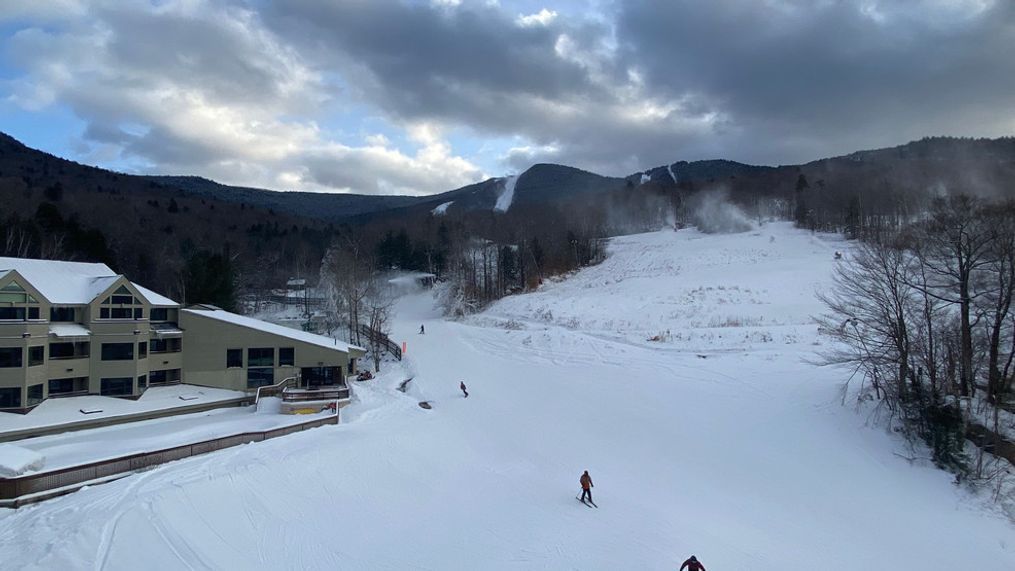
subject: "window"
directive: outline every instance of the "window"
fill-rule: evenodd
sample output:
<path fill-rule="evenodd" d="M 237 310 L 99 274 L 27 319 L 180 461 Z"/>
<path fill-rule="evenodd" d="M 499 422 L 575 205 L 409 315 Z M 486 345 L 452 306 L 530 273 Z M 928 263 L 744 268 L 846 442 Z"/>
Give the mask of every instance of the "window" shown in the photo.
<path fill-rule="evenodd" d="M 181 374 L 180 369 L 173 369 L 167 370 L 150 371 L 148 376 L 149 386 L 160 384 L 172 383 L 181 381 Z"/>
<path fill-rule="evenodd" d="M 45 346 L 39 345 L 41 346 L 33 346 L 28 348 L 29 358 L 29 366 L 36 366 L 44 364 L 45 356 Z"/>
<path fill-rule="evenodd" d="M 138 389 L 142 389 L 147 387 L 147 375 L 142 375 L 137 377 L 137 383 Z"/>
<path fill-rule="evenodd" d="M 114 307 L 109 310 L 109 314 L 110 318 L 115 319 L 131 319 L 133 314 L 131 308 Z M 103 311 L 107 310 L 103 307 Z"/>
<path fill-rule="evenodd" d="M 27 406 L 35 406 L 43 401 L 43 384 L 39 384 L 28 386 L 27 391 Z"/>
<path fill-rule="evenodd" d="M 342 373 L 340 365 L 339 367 L 324 367 L 302 368 L 301 373 L 301 386 L 310 387 L 340 385 L 342 384 Z"/>
<path fill-rule="evenodd" d="M 134 343 L 102 343 L 102 350 L 101 359 L 104 361 L 134 360 Z"/>
<path fill-rule="evenodd" d="M 83 393 L 88 391 L 88 377 L 77 377 L 75 378 L 69 378 L 51 379 L 48 381 L 49 395 L 51 397 L 68 394 Z"/>
<path fill-rule="evenodd" d="M 26 314 L 26 308 L 22 307 L 0 307 L 0 320 L 13 320 L 24 321 Z"/>
<path fill-rule="evenodd" d="M 100 394 L 106 396 L 116 396 L 131 395 L 133 392 L 133 378 L 129 377 L 121 378 L 101 378 Z"/>
<path fill-rule="evenodd" d="M 242 357 L 242 349 L 227 349 L 227 362 L 226 364 L 227 368 L 242 368 L 243 364 Z"/>
<path fill-rule="evenodd" d="M 143 319 L 144 312 L 142 300 L 133 296 L 131 291 L 125 286 L 120 286 L 113 294 L 102 301 L 99 311 L 99 319 Z"/>
<path fill-rule="evenodd" d="M 75 310 L 71 307 L 52 307 L 50 311 L 50 322 L 75 322 Z"/>
<path fill-rule="evenodd" d="M 40 307 L 28 307 L 28 320 L 40 320 Z"/>
<path fill-rule="evenodd" d="M 253 388 L 274 384 L 274 368 L 248 368 L 247 373 L 247 388 Z"/>
<path fill-rule="evenodd" d="M 0 408 L 21 408 L 21 390 L 20 386 L 15 388 L 0 388 Z"/>
<path fill-rule="evenodd" d="M 138 342 L 138 359 L 143 359 L 147 357 L 148 346 L 147 342 Z"/>
<path fill-rule="evenodd" d="M 247 354 L 247 363 L 248 367 L 274 367 L 274 348 L 249 348 Z"/>
<path fill-rule="evenodd" d="M 290 348 L 279 348 L 279 366 L 294 366 L 294 348 L 288 347 Z"/>
<path fill-rule="evenodd" d="M 355 372 L 355 360 L 354 358 L 350 358 L 348 362 L 347 368 L 347 372 L 350 376 L 351 375 Z"/>
<path fill-rule="evenodd" d="M 0 368 L 20 368 L 23 364 L 23 349 L 20 347 L 0 347 Z"/>
<path fill-rule="evenodd" d="M 150 312 L 150 321 L 168 321 L 168 308 L 152 308 Z"/>
<path fill-rule="evenodd" d="M 179 338 L 172 338 L 168 339 L 150 339 L 150 352 L 153 353 L 178 352 L 182 350 L 182 340 Z"/>
<path fill-rule="evenodd" d="M 68 342 L 62 342 L 60 343 L 51 343 L 49 346 L 49 356 L 50 360 L 57 359 L 84 358 L 89 356 L 89 342 L 78 342 L 74 343 Z"/>
<path fill-rule="evenodd" d="M 12 295 L 15 293 L 25 294 L 25 289 L 21 286 L 15 281 L 13 281 L 0 288 L 0 293 L 7 295 Z M 19 301 L 24 301 L 23 296 Z"/>

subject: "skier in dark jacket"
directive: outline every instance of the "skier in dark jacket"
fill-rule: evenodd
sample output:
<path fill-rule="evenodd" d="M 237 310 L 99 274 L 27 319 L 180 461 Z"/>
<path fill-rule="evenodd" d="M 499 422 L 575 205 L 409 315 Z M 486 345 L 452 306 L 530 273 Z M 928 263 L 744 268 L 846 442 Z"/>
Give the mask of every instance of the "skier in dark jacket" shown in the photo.
<path fill-rule="evenodd" d="M 582 490 L 581 501 L 585 503 L 586 499 L 591 502 L 592 500 L 591 487 L 594 487 L 592 480 L 587 470 L 586 469 L 580 478 L 580 482 Z"/>
<path fill-rule="evenodd" d="M 423 324 L 421 324 L 419 332 L 419 334 L 425 334 L 425 328 Z"/>
<path fill-rule="evenodd" d="M 466 399 L 469 395 L 466 386 L 462 380 L 460 383 L 460 389 L 463 393 Z"/>
<path fill-rule="evenodd" d="M 683 563 L 680 568 L 680 571 L 684 571 L 686 567 L 687 571 L 705 571 L 705 568 L 693 555 Z"/>

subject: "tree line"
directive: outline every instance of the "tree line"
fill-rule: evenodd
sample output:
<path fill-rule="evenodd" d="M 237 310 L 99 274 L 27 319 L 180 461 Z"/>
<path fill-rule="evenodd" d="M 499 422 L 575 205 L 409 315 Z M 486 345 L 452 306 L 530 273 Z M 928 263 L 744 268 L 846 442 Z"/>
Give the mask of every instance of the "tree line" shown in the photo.
<path fill-rule="evenodd" d="M 990 482 L 1000 477 L 1011 467 L 991 461 L 983 452 L 999 452 L 992 444 L 1011 431 L 1003 416 L 1013 411 L 1013 360 L 1015 356 L 1015 310 L 1011 307 L 1015 290 L 1015 202 L 996 203 L 962 194 L 932 199 L 927 212 L 865 234 L 852 255 L 835 268 L 835 288 L 821 296 L 829 311 L 820 320 L 821 328 L 842 343 L 826 355 L 828 363 L 851 365 L 863 380 L 859 398 L 873 400 L 908 438 L 926 443 L 935 463 L 962 476 Z M 991 439 L 975 438 L 982 446 L 972 455 L 967 452 L 967 436 L 989 434 Z"/>

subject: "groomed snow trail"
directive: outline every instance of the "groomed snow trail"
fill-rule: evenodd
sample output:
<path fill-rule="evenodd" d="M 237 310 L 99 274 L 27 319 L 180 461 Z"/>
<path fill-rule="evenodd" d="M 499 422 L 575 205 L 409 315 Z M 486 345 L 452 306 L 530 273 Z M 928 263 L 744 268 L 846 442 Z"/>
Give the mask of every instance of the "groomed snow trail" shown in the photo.
<path fill-rule="evenodd" d="M 608 261 L 531 294 L 509 298 L 467 323 L 442 321 L 425 294 L 403 298 L 394 337 L 409 342 L 405 361 L 375 381 L 357 385 L 358 403 L 343 411 L 345 423 L 195 458 L 14 512 L 0 512 L 0 536 L 5 568 L 22 569 L 674 569 L 692 552 L 711 570 L 969 569 L 996 571 L 1015 569 L 1015 530 L 1005 519 L 951 485 L 948 474 L 899 459 L 902 444 L 838 402 L 842 371 L 816 368 L 806 362 L 821 341 L 806 317 L 815 311 L 814 288 L 827 286 L 833 251 L 845 247 L 781 225 L 769 225 L 755 233 L 708 237 L 689 230 L 617 238 Z M 598 511 L 574 502 L 583 469 L 591 471 Z M 394 389 L 407 376 L 415 376 L 408 395 Z M 461 379 L 470 387 L 468 400 L 457 389 Z M 667 329 L 671 334 L 658 342 L 647 338 Z M 416 406 L 420 399 L 434 404 L 429 412 Z"/>

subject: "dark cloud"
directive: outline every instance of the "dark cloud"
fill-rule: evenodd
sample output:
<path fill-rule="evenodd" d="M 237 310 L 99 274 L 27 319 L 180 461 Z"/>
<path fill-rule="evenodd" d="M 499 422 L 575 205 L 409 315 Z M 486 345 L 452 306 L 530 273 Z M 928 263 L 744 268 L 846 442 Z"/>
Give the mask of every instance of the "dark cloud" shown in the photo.
<path fill-rule="evenodd" d="M 63 17 L 19 30 L 7 40 L 7 53 L 26 74 L 11 81 L 10 99 L 31 110 L 64 103 L 88 124 L 83 136 L 108 155 L 120 152 L 164 172 L 192 172 L 234 183 L 284 188 L 336 189 L 369 192 L 436 192 L 473 181 L 485 173 L 446 141 L 441 133 L 467 132 L 470 139 L 517 140 L 517 147 L 504 152 L 502 169 L 520 171 L 539 161 L 558 162 L 616 176 L 679 160 L 722 158 L 764 163 L 797 162 L 939 134 L 993 136 L 1015 132 L 1015 3 L 1005 0 L 720 0 L 622 1 L 576 0 L 565 5 L 525 4 L 410 0 L 175 2 L 83 0 Z M 377 117 L 400 149 L 365 132 L 350 137 L 350 123 L 377 124 Z"/>
<path fill-rule="evenodd" d="M 734 135 L 723 147 L 730 155 L 768 162 L 793 162 L 878 145 L 888 145 L 931 134 L 994 135 L 1009 134 L 1014 126 L 1010 121 L 1015 107 L 1015 48 L 1013 3 L 913 0 L 904 2 L 842 1 L 787 1 L 753 2 L 715 0 L 705 3 L 685 1 L 659 2 L 637 0 L 618 4 L 617 24 L 623 60 L 644 70 L 650 91 L 672 97 L 691 92 L 711 102 L 729 116 Z"/>
<path fill-rule="evenodd" d="M 580 13 L 564 14 L 545 26 L 522 27 L 500 6 L 464 4 L 452 9 L 395 1 L 349 2 L 326 5 L 306 0 L 271 5 L 264 19 L 279 35 L 316 53 L 322 65 L 335 65 L 364 97 L 395 117 L 460 123 L 487 134 L 520 136 L 530 143 L 508 155 L 508 164 L 518 170 L 531 160 L 554 160 L 615 174 L 681 159 L 720 157 L 767 163 L 797 162 L 874 146 L 895 144 L 930 134 L 1001 135 L 1015 127 L 996 119 L 1012 116 L 1015 79 L 1012 2 L 917 0 L 879 3 L 871 0 L 668 1 L 635 0 L 615 3 L 612 11 L 586 20 Z"/>

